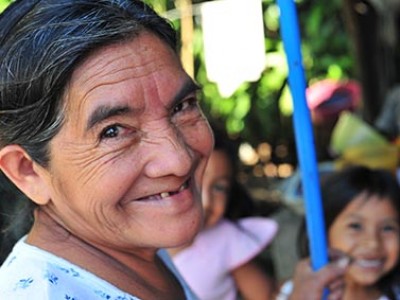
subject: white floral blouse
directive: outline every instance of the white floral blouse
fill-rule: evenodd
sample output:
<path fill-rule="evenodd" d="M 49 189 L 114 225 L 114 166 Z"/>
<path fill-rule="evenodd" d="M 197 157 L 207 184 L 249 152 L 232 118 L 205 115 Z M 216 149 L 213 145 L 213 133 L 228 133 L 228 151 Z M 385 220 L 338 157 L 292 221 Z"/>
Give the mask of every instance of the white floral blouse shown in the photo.
<path fill-rule="evenodd" d="M 25 236 L 15 246 L 11 253 L 0 268 L 0 299 L 27 300 L 44 300 L 46 299 L 69 300 L 140 300 L 136 296 L 130 295 L 91 273 L 69 262 L 43 250 L 25 243 Z M 165 250 L 160 250 L 158 254 L 180 281 L 188 300 L 195 300 L 196 298 L 190 290 L 177 272 Z"/>

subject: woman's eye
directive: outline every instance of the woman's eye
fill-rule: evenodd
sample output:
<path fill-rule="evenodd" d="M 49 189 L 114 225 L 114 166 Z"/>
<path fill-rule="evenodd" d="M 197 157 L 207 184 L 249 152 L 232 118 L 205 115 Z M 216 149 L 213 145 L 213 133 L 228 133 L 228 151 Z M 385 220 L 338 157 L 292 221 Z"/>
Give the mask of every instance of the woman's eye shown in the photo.
<path fill-rule="evenodd" d="M 120 126 L 116 125 L 112 125 L 107 127 L 101 132 L 100 137 L 100 139 L 108 139 L 118 137 L 118 136 L 120 132 Z"/>
<path fill-rule="evenodd" d="M 195 108 L 199 107 L 197 105 L 198 101 L 197 98 L 193 97 L 188 99 L 187 99 L 177 104 L 173 109 L 173 114 L 174 114 L 188 110 L 192 110 L 190 109 Z"/>
<path fill-rule="evenodd" d="M 99 139 L 98 137 L 99 142 L 114 142 L 114 141 L 119 143 L 124 141 L 127 142 L 136 142 L 140 140 L 140 135 L 137 129 L 131 126 L 118 124 L 114 124 L 108 126 L 103 129 L 99 135 Z"/>

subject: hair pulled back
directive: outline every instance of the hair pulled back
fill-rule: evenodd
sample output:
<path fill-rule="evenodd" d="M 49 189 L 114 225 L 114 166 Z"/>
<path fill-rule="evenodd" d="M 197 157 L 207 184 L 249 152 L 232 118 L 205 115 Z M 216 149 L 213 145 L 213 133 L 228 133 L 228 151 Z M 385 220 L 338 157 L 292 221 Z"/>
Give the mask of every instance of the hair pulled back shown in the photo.
<path fill-rule="evenodd" d="M 143 31 L 149 31 L 163 40 L 176 51 L 176 40 L 175 31 L 167 21 L 156 14 L 149 6 L 138 0 L 41 0 L 37 1 L 19 0 L 10 5 L 0 16 L 0 148 L 10 144 L 17 144 L 23 147 L 34 161 L 45 167 L 48 165 L 49 159 L 48 143 L 57 133 L 62 125 L 64 117 L 63 112 L 63 97 L 73 72 L 85 58 L 96 50 L 107 45 L 126 41 L 133 38 Z"/>

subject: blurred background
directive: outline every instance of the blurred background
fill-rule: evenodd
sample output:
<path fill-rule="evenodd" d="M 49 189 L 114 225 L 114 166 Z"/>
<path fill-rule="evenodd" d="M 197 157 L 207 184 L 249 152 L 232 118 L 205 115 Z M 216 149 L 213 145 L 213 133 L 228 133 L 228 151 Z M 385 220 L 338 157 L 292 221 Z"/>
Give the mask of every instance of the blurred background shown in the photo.
<path fill-rule="evenodd" d="M 278 236 L 269 256 L 274 262 L 276 275 L 280 280 L 290 276 L 296 257 L 293 245 L 299 223 L 297 216 L 302 214 L 302 195 L 300 175 L 297 166 L 296 147 L 292 122 L 293 105 L 288 85 L 288 69 L 279 30 L 279 9 L 275 0 L 146 0 L 152 7 L 172 22 L 179 32 L 181 59 L 186 70 L 203 88 L 200 97 L 205 114 L 214 125 L 225 129 L 231 139 L 237 143 L 239 168 L 238 179 L 260 203 L 260 215 L 271 215 L 278 220 L 283 236 Z M 394 171 L 398 170 L 400 118 L 400 53 L 399 48 L 400 0 L 297 0 L 303 62 L 307 83 L 307 100 L 313 124 L 315 147 L 321 175 L 345 164 L 364 164 L 375 167 L 383 167 Z M 0 11 L 6 8 L 12 1 L 0 0 Z M 281 209 L 283 204 L 291 210 Z"/>

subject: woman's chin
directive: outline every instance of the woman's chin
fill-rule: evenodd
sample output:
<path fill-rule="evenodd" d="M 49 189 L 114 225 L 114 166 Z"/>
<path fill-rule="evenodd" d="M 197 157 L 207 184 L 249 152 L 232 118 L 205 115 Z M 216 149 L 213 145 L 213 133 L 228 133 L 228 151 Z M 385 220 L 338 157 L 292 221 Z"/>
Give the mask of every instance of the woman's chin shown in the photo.
<path fill-rule="evenodd" d="M 170 240 L 171 246 L 172 247 L 180 247 L 191 244 L 197 235 L 202 229 L 203 227 L 202 214 L 198 214 L 198 215 L 193 216 L 190 221 L 191 222 L 185 222 L 178 225 L 177 226 L 174 231 L 174 234 L 172 234 L 173 238 L 170 237 L 169 242 Z"/>

